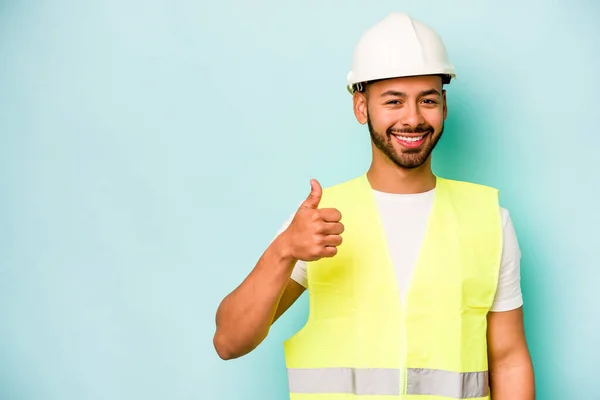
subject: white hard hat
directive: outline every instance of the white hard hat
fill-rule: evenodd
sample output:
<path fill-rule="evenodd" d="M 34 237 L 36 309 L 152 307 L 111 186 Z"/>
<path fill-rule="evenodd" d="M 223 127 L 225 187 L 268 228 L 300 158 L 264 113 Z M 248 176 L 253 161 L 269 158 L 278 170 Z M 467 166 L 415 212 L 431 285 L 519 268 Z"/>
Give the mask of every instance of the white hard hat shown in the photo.
<path fill-rule="evenodd" d="M 347 87 L 351 94 L 355 91 L 356 85 L 368 81 L 391 78 L 422 75 L 441 75 L 446 77 L 445 83 L 455 76 L 454 66 L 449 60 L 445 46 L 436 32 L 428 26 L 404 13 L 395 12 L 390 14 L 365 32 L 358 42 L 354 52 L 351 71 L 347 74 Z"/>

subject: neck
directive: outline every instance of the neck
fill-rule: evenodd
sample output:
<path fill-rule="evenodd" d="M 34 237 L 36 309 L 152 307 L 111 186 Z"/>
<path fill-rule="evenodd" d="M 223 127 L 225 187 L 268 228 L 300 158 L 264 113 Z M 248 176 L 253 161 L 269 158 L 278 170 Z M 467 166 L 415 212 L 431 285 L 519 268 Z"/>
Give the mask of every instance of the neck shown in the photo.
<path fill-rule="evenodd" d="M 424 164 L 416 168 L 408 169 L 400 167 L 390 160 L 383 160 L 377 161 L 374 159 L 367 173 L 367 177 L 371 187 L 375 190 L 388 193 L 407 194 L 411 194 L 422 193 L 434 189 L 436 185 L 436 178 L 431 169 L 431 156 Z"/>

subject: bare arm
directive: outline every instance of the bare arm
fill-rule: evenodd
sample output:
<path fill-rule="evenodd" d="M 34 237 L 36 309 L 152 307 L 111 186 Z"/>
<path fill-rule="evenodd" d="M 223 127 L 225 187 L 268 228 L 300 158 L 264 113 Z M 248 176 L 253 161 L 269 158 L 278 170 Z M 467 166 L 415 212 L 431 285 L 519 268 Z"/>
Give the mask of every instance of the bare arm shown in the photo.
<path fill-rule="evenodd" d="M 340 211 L 333 209 L 317 209 L 323 192 L 318 181 L 311 180 L 311 193 L 299 208 L 287 229 L 275 239 L 263 254 L 252 271 L 234 291 L 224 298 L 218 308 L 216 316 L 216 330 L 213 341 L 217 353 L 223 359 L 231 359 L 240 357 L 255 349 L 267 336 L 271 326 L 297 299 L 305 289 L 290 278 L 292 272 L 297 260 L 310 261 L 317 260 L 323 257 L 334 257 L 342 240 L 340 235 L 343 231 Z"/>
<path fill-rule="evenodd" d="M 277 238 L 261 257 L 255 267 L 243 282 L 231 293 L 223 299 L 217 311 L 216 318 L 216 331 L 213 342 L 218 355 L 225 360 L 237 358 L 247 354 L 256 348 L 266 337 L 273 322 L 279 318 L 296 300 L 303 293 L 304 287 L 289 278 L 296 261 L 284 252 L 282 238 Z"/>
<path fill-rule="evenodd" d="M 491 398 L 495 400 L 535 400 L 535 393 L 534 372 L 526 341 L 523 320 L 523 312 L 522 307 L 508 312 L 491 312 L 488 316 L 488 347 L 490 371 Z"/>

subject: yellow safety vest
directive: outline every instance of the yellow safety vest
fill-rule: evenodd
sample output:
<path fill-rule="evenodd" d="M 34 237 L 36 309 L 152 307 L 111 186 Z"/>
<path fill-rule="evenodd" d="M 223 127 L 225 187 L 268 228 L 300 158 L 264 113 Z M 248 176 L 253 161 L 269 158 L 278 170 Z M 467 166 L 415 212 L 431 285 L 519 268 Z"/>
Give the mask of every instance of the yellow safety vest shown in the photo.
<path fill-rule="evenodd" d="M 487 314 L 492 305 L 496 290 L 502 251 L 502 225 L 497 190 L 489 187 L 437 177 L 432 210 L 427 223 L 426 233 L 404 302 L 400 300 L 394 268 L 389 253 L 376 203 L 366 174 L 355 179 L 324 189 L 320 208 L 334 207 L 341 211 L 345 231 L 336 256 L 308 264 L 309 317 L 305 327 L 284 343 L 290 400 L 392 400 L 490 399 L 486 333 L 487 329 Z"/>

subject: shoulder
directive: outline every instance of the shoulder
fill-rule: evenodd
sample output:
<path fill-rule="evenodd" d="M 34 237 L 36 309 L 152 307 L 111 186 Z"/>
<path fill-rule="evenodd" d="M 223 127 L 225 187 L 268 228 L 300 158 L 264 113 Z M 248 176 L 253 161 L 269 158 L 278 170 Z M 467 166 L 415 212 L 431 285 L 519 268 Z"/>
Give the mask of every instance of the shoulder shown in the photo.
<path fill-rule="evenodd" d="M 502 225 L 504 229 L 506 229 L 509 223 L 512 226 L 511 218 L 510 213 L 507 209 L 501 206 L 499 206 L 501 216 L 502 220 Z"/>
<path fill-rule="evenodd" d="M 499 202 L 499 191 L 494 187 L 477 183 L 443 178 L 439 178 L 436 186 L 443 195 L 442 196 L 452 203 L 454 209 L 461 214 L 473 216 L 479 215 L 484 216 L 486 221 L 490 218 L 496 218 L 498 214 Z"/>
<path fill-rule="evenodd" d="M 328 186 L 324 186 L 322 196 L 320 203 L 320 208 L 331 208 L 344 209 L 348 210 L 369 199 L 365 196 L 370 195 L 370 187 L 366 175 L 362 175 L 338 182 Z"/>
<path fill-rule="evenodd" d="M 493 196 L 497 196 L 499 190 L 492 186 L 468 181 L 451 179 L 446 178 L 438 177 L 438 182 L 453 190 L 453 192 L 460 192 L 465 195 L 469 195 L 486 194 Z"/>
<path fill-rule="evenodd" d="M 323 196 L 328 195 L 332 196 L 337 194 L 350 191 L 357 190 L 366 182 L 366 174 L 361 174 L 363 175 L 356 176 L 349 179 L 342 180 L 328 185 L 323 188 Z"/>
<path fill-rule="evenodd" d="M 502 219 L 503 239 L 503 246 L 504 258 L 515 259 L 519 258 L 521 254 L 516 231 L 509 211 L 505 207 L 500 207 L 501 219 Z"/>

